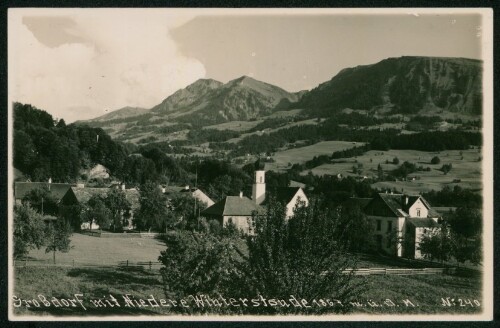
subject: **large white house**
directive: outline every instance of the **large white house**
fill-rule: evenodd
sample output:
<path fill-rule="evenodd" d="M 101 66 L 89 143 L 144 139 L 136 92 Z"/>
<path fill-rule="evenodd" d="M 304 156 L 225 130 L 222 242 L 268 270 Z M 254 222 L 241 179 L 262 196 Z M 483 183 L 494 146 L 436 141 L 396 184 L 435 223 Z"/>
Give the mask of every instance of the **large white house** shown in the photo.
<path fill-rule="evenodd" d="M 375 241 L 378 249 L 390 254 L 400 257 L 417 258 L 423 258 L 419 248 L 419 244 L 424 234 L 440 229 L 440 221 L 441 217 L 421 195 L 413 195 L 385 193 L 379 193 L 364 206 L 363 211 L 373 223 Z"/>

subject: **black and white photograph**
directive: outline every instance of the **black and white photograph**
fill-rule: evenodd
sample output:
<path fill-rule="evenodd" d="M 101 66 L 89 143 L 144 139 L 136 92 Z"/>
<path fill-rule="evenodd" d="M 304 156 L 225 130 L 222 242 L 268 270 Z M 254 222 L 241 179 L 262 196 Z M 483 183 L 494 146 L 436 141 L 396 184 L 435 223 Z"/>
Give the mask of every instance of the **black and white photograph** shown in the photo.
<path fill-rule="evenodd" d="M 9 127 L 8 211 L 9 321 L 378 321 L 493 320 L 493 10 L 485 8 L 329 9 L 115 8 L 9 8 L 7 15 Z"/>

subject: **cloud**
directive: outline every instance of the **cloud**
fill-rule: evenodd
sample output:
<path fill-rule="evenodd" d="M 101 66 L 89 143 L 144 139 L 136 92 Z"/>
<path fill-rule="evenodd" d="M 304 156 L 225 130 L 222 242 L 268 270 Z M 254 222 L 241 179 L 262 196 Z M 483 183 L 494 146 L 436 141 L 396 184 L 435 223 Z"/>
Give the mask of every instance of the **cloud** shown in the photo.
<path fill-rule="evenodd" d="M 197 60 L 186 56 L 179 52 L 176 44 L 170 36 L 170 30 L 183 24 L 192 18 L 180 13 L 152 10 L 102 9 L 104 10 L 43 11 L 39 14 L 20 10 L 9 12 L 9 72 L 10 76 L 9 91 L 12 100 L 31 104 L 48 111 L 55 117 L 63 118 L 69 122 L 79 119 L 91 118 L 102 114 L 107 110 L 112 110 L 127 106 L 152 107 L 177 90 L 207 75 L 204 66 Z M 57 33 L 46 25 L 61 22 L 61 30 Z M 42 19 L 29 19 L 30 16 L 42 16 Z"/>

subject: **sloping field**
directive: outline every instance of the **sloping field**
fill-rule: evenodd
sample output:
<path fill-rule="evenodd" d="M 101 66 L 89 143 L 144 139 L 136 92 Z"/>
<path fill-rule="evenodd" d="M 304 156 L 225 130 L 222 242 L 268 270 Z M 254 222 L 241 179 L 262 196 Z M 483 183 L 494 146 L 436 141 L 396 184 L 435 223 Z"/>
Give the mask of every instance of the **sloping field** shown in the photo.
<path fill-rule="evenodd" d="M 273 157 L 274 163 L 266 163 L 266 170 L 281 170 L 289 167 L 288 164 L 303 163 L 311 159 L 315 156 L 324 155 L 330 155 L 334 152 L 361 146 L 365 144 L 364 143 L 357 142 L 335 141 L 324 141 L 308 146 L 295 148 L 277 152 Z"/>
<path fill-rule="evenodd" d="M 317 167 L 311 170 L 313 174 L 320 175 L 328 174 L 333 175 L 341 174 L 345 176 L 357 176 L 352 172 L 352 167 L 359 164 L 363 166 L 361 176 L 373 177 L 377 177 L 377 166 L 380 164 L 385 173 L 390 172 L 399 166 L 391 163 L 396 156 L 399 160 L 399 165 L 406 161 L 417 164 L 417 166 L 429 167 L 431 171 L 426 171 L 416 172 L 408 176 L 411 178 L 415 177 L 414 181 L 386 181 L 373 184 L 374 188 L 394 188 L 399 191 L 414 193 L 423 192 L 431 190 L 439 190 L 448 185 L 451 187 L 458 185 L 464 188 L 481 189 L 482 185 L 481 181 L 482 177 L 482 161 L 478 161 L 481 155 L 479 148 L 461 151 L 455 150 L 451 151 L 433 152 L 427 152 L 411 150 L 370 151 L 361 156 L 354 158 L 338 159 L 343 163 L 325 164 Z M 443 164 L 452 164 L 452 170 L 446 175 L 439 170 Z M 430 161 L 435 156 L 439 157 L 441 161 L 439 164 L 431 164 Z M 309 172 L 304 170 L 303 175 Z M 386 160 L 390 163 L 386 165 Z"/>
<path fill-rule="evenodd" d="M 263 121 L 264 120 L 257 120 L 253 121 L 234 121 L 213 125 L 203 127 L 203 129 L 229 130 L 241 132 L 246 131 L 254 127 Z"/>

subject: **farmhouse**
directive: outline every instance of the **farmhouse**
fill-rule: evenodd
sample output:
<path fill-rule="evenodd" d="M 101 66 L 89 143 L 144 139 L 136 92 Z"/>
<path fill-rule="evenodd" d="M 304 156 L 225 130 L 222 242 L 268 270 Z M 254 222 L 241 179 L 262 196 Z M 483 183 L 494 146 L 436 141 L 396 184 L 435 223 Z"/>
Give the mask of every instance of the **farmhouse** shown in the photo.
<path fill-rule="evenodd" d="M 418 258 L 422 258 L 419 248 L 419 243 L 423 235 L 429 231 L 441 228 L 439 222 L 441 217 L 422 196 L 418 195 L 413 196 L 404 194 L 380 193 L 368 202 L 364 201 L 363 210 L 367 217 L 372 220 L 374 227 L 373 232 L 378 249 L 390 254 L 400 257 Z"/>
<path fill-rule="evenodd" d="M 264 164 L 259 161 L 255 162 L 255 169 L 254 182 L 252 186 L 252 198 L 245 197 L 241 191 L 239 196 L 228 196 L 201 212 L 201 215 L 211 219 L 215 219 L 220 222 L 223 227 L 232 222 L 238 229 L 249 235 L 254 234 L 252 221 L 254 217 L 264 213 L 264 206 L 269 200 L 266 190 Z M 301 187 L 286 187 L 277 189 L 275 197 L 277 201 L 282 202 L 286 207 L 286 212 L 287 218 L 293 217 L 294 208 L 298 205 L 308 206 L 308 199 Z"/>
<path fill-rule="evenodd" d="M 121 190 L 124 192 L 126 200 L 130 203 L 130 209 L 122 213 L 123 223 L 123 229 L 130 230 L 134 228 L 133 223 L 134 214 L 139 210 L 140 205 L 139 198 L 140 198 L 139 191 L 134 188 L 130 189 L 125 189 L 124 184 Z M 111 189 L 109 188 L 95 188 L 75 187 L 71 187 L 71 190 L 80 205 L 85 206 L 92 196 L 96 195 L 101 196 L 105 198 Z M 87 230 L 88 229 L 98 229 L 100 228 L 94 220 L 91 222 L 83 222 L 81 225 L 81 229 Z"/>
<path fill-rule="evenodd" d="M 33 190 L 39 188 L 47 188 L 50 196 L 51 197 L 56 200 L 57 203 L 60 203 L 62 199 L 71 187 L 75 186 L 74 184 L 60 183 L 52 183 L 49 178 L 49 182 L 14 182 L 14 197 L 16 204 L 21 204 L 23 198 Z"/>

